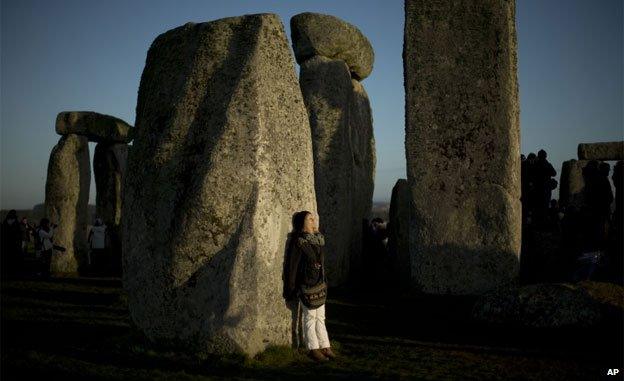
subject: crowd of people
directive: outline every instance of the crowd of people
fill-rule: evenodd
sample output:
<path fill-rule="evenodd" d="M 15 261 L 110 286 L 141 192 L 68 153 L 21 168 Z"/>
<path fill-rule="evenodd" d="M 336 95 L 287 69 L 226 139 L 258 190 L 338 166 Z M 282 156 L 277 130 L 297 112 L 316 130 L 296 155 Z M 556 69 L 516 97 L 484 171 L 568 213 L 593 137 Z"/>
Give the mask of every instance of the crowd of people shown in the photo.
<path fill-rule="evenodd" d="M 41 278 L 49 278 L 53 253 L 62 255 L 67 249 L 55 244 L 55 229 L 59 226 L 46 218 L 42 218 L 38 224 L 29 222 L 27 217 L 18 218 L 16 210 L 10 210 L 3 220 L 0 230 L 2 279 L 14 278 L 28 272 L 33 272 Z M 108 230 L 101 218 L 96 218 L 88 236 L 89 249 L 87 253 L 87 264 L 83 272 L 92 273 L 106 266 L 110 244 Z M 34 267 L 25 266 L 26 262 L 34 263 Z"/>
<path fill-rule="evenodd" d="M 622 191 L 617 191 L 622 181 L 622 161 L 615 165 L 612 178 L 619 201 L 615 199 L 609 179 L 610 166 L 607 162 L 589 161 L 582 170 L 584 187 L 581 194 L 573 200 L 552 200 L 552 191 L 558 186 L 554 177 L 557 173 L 548 161 L 546 151 L 540 150 L 537 156 L 533 153 L 521 158 L 521 179 L 523 227 L 523 244 L 521 260 L 521 276 L 525 282 L 557 280 L 574 281 L 597 279 L 621 282 L 622 252 L 622 208 L 621 204 Z M 544 249 L 548 244 L 552 247 Z"/>
<path fill-rule="evenodd" d="M 521 155 L 521 188 L 522 214 L 524 223 L 545 222 L 552 196 L 552 191 L 558 186 L 557 181 L 553 178 L 557 173 L 553 166 L 547 159 L 547 154 L 545 150 L 540 150 L 537 155 L 531 153 L 527 156 Z"/>

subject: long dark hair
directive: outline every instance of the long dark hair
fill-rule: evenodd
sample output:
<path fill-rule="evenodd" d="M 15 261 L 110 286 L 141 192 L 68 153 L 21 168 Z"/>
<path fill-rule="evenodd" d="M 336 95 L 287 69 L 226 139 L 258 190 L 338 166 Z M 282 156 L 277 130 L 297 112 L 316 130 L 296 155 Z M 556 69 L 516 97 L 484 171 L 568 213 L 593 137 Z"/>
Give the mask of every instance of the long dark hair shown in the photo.
<path fill-rule="evenodd" d="M 303 234 L 303 231 L 305 223 L 305 219 L 308 214 L 310 214 L 310 212 L 306 210 L 298 212 L 293 216 L 293 222 L 292 220 L 293 228 L 293 235 L 295 236 L 299 236 Z"/>

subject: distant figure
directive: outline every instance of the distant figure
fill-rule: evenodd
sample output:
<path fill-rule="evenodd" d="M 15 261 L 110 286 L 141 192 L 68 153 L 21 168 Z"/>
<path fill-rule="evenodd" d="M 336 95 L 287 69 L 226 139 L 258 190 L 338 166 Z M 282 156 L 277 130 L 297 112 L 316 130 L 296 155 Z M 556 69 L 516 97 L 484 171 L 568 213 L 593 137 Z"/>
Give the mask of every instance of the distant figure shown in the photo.
<path fill-rule="evenodd" d="M 33 230 L 33 229 L 28 223 L 27 217 L 23 217 L 20 224 L 21 242 L 21 250 L 23 254 L 27 253 L 28 244 L 30 243 Z"/>
<path fill-rule="evenodd" d="M 2 223 L 0 235 L 0 242 L 2 251 L 1 256 L 2 273 L 3 277 L 15 275 L 20 269 L 22 238 L 16 210 L 10 210 Z"/>
<path fill-rule="evenodd" d="M 525 155 L 521 153 L 520 157 L 521 161 L 521 197 L 522 215 L 524 220 L 525 213 L 525 209 L 527 205 L 527 201 L 526 199 L 528 195 L 528 163 Z"/>
<path fill-rule="evenodd" d="M 319 227 L 314 215 L 307 211 L 302 211 L 296 215 L 293 222 L 294 226 L 291 249 L 289 255 L 289 265 L 285 275 L 284 297 L 288 301 L 298 298 L 301 305 L 303 321 L 304 339 L 306 346 L 309 351 L 308 355 L 315 361 L 321 362 L 335 357 L 330 347 L 330 343 L 325 324 L 325 302 L 327 287 L 325 278 L 324 257 L 323 247 L 325 242 L 323 236 L 319 231 Z"/>
<path fill-rule="evenodd" d="M 374 255 L 374 265 L 378 273 L 385 273 L 385 271 L 389 265 L 388 260 L 388 250 L 387 246 L 388 238 L 388 234 L 387 223 L 381 218 L 377 217 L 372 220 L 371 224 L 372 240 L 372 244 Z"/>
<path fill-rule="evenodd" d="M 107 227 L 100 218 L 95 218 L 94 225 L 91 229 L 88 236 L 89 249 L 88 258 L 88 266 L 100 267 L 101 271 L 106 258 L 107 238 Z"/>
<path fill-rule="evenodd" d="M 389 275 L 391 263 L 388 248 L 388 241 L 389 233 L 387 223 L 382 219 L 378 217 L 370 221 L 363 219 L 362 256 L 363 271 L 362 282 L 362 288 L 376 287 L 388 279 L 384 279 Z"/>
<path fill-rule="evenodd" d="M 536 200 L 536 186 L 535 169 L 537 157 L 534 153 L 529 153 L 525 160 L 521 161 L 521 191 L 522 213 L 523 224 L 529 225 L 533 222 L 531 217 L 533 213 Z"/>
<path fill-rule="evenodd" d="M 50 222 L 47 218 L 43 218 L 40 222 L 38 233 L 41 244 L 41 249 L 42 269 L 41 274 L 42 278 L 46 279 L 50 277 L 50 273 L 51 259 L 53 253 L 54 247 L 53 241 L 54 239 L 54 229 L 58 226 L 50 223 Z"/>
<path fill-rule="evenodd" d="M 541 149 L 538 153 L 534 168 L 535 174 L 534 174 L 536 198 L 535 209 L 535 213 L 537 217 L 544 221 L 549 205 L 549 203 L 552 197 L 552 190 L 556 188 L 557 184 L 556 180 L 552 179 L 557 173 L 552 164 L 548 162 L 546 150 Z"/>

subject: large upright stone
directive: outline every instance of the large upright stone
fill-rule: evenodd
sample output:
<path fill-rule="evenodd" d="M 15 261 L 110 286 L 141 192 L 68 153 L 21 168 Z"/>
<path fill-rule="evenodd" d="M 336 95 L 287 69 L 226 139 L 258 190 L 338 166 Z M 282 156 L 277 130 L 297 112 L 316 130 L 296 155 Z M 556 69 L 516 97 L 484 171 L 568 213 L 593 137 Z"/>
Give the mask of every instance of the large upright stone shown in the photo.
<path fill-rule="evenodd" d="M 118 259 L 117 255 L 121 249 L 121 233 L 120 231 L 122 207 L 122 192 L 123 176 L 125 172 L 128 152 L 128 145 L 124 143 L 97 143 L 95 150 L 93 164 L 96 188 L 96 215 L 103 220 L 107 227 L 111 244 L 112 254 Z"/>
<path fill-rule="evenodd" d="M 115 117 L 94 112 L 82 111 L 75 111 L 71 112 L 62 112 L 57 115 L 55 131 L 61 135 L 74 134 L 83 135 L 88 137 L 90 141 L 97 142 L 105 142 L 112 143 L 116 142 L 127 143 L 132 140 L 132 127 L 122 120 Z"/>
<path fill-rule="evenodd" d="M 365 79 L 372 71 L 374 59 L 374 52 L 370 43 L 358 28 L 334 16 L 314 13 L 305 12 L 294 16 L 291 20 L 291 36 L 294 50 L 297 61 L 300 64 L 315 56 L 322 56 L 338 60 L 345 61 L 353 77 L 359 80 Z"/>
<path fill-rule="evenodd" d="M 45 209 L 46 215 L 52 223 L 58 224 L 54 234 L 54 244 L 66 248 L 65 252 L 54 251 L 51 264 L 51 271 L 55 273 L 76 273 L 85 262 L 87 246 L 88 205 L 90 181 L 90 158 L 87 138 L 73 134 L 62 136 L 58 143 L 52 150 L 48 164 L 47 179 L 45 189 Z"/>
<path fill-rule="evenodd" d="M 584 204 L 585 200 L 584 195 L 585 181 L 583 175 L 583 169 L 589 161 L 587 160 L 573 160 L 564 161 L 562 164 L 559 186 L 559 203 L 561 207 L 574 206 L 579 210 Z"/>
<path fill-rule="evenodd" d="M 388 246 L 390 257 L 392 262 L 393 278 L 399 286 L 408 287 L 411 283 L 411 267 L 409 253 L 409 225 L 410 193 L 408 183 L 406 179 L 398 179 L 392 190 L 390 207 L 389 212 L 389 233 Z"/>
<path fill-rule="evenodd" d="M 406 102 L 406 144 L 407 172 L 413 206 L 409 233 L 412 276 L 418 288 L 428 293 L 471 294 L 482 292 L 514 279 L 517 273 L 521 230 L 519 126 L 515 18 L 515 1 L 487 0 L 464 1 L 454 0 L 408 0 L 405 4 L 405 28 L 404 59 Z"/>
<path fill-rule="evenodd" d="M 596 160 L 605 161 L 624 160 L 624 141 L 620 141 L 616 142 L 588 143 L 582 143 L 578 145 L 578 158 L 581 160 Z"/>
<path fill-rule="evenodd" d="M 351 78 L 347 64 L 342 60 L 332 59 L 321 56 L 315 56 L 301 63 L 300 84 L 309 116 L 312 133 L 314 156 L 316 196 L 322 231 L 326 234 L 326 265 L 328 282 L 333 286 L 344 284 L 352 273 L 358 273 L 361 266 L 362 238 L 362 220 L 369 217 L 372 205 L 375 164 L 375 153 L 372 120 L 369 99 L 362 85 L 356 80 Z"/>
<path fill-rule="evenodd" d="M 159 35 L 150 48 L 140 85 L 136 115 L 136 137 L 129 153 L 127 173 L 125 179 L 123 217 L 124 285 L 128 292 L 131 318 L 150 338 L 179 344 L 187 349 L 220 352 L 242 351 L 251 355 L 273 344 L 289 344 L 291 316 L 282 299 L 282 271 L 287 240 L 293 214 L 301 210 L 316 211 L 310 129 L 292 58 L 282 24 L 276 15 L 263 14 L 229 18 L 198 24 L 189 23 Z"/>

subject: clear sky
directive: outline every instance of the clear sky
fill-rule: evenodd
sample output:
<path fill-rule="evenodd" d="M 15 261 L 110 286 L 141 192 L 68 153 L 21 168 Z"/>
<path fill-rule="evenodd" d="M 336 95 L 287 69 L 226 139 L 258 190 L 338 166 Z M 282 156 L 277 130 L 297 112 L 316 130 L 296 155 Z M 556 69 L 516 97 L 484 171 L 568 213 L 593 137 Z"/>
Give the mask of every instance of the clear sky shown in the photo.
<path fill-rule="evenodd" d="M 271 12 L 280 16 L 290 37 L 289 19 L 295 14 L 307 11 L 332 14 L 356 25 L 371 41 L 376 55 L 373 74 L 363 82 L 369 94 L 372 105 L 377 154 L 377 167 L 374 201 L 388 201 L 395 180 L 405 176 L 404 129 L 404 100 L 402 54 L 404 14 L 402 0 L 236 1 L 179 0 L 107 1 L 83 0 L 1 0 L 0 208 L 25 209 L 43 201 L 48 157 L 59 138 L 54 131 L 55 114 L 64 110 L 90 110 L 117 116 L 134 125 L 137 91 L 148 47 L 159 34 L 190 21 L 201 22 L 245 14 Z M 522 146 L 524 154 L 544 147 L 558 172 L 562 161 L 576 157 L 576 147 L 579 142 L 623 140 L 623 45 L 623 1 L 616 0 L 517 0 L 517 18 Z M 91 204 L 96 199 L 92 183 Z"/>

